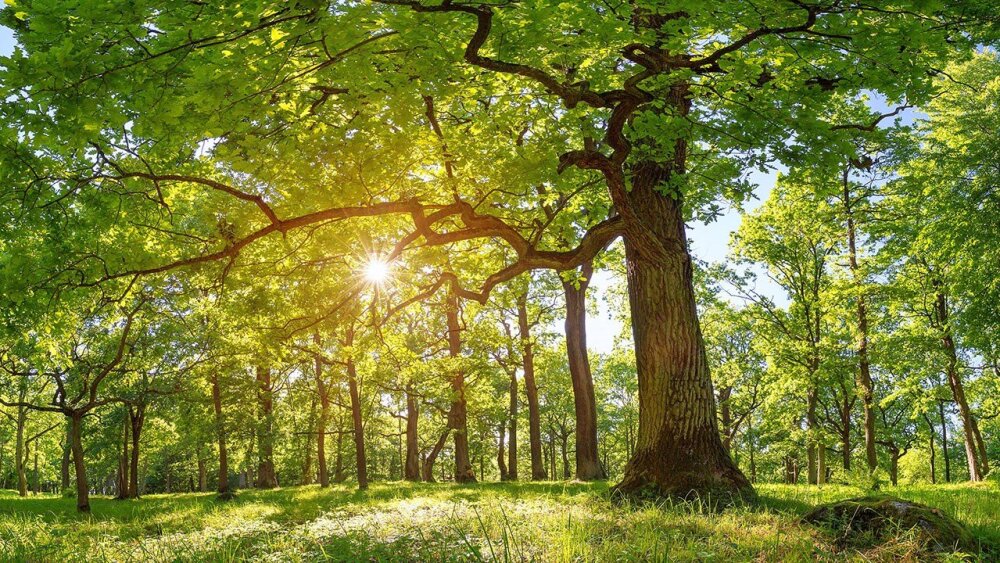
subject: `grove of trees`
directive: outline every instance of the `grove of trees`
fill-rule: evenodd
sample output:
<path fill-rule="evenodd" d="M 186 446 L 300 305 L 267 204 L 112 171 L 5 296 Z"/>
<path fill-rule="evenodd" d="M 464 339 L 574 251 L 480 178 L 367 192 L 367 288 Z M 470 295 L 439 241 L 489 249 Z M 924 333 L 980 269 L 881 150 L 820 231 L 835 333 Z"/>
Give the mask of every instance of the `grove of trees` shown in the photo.
<path fill-rule="evenodd" d="M 464 1 L 460 0 L 130 1 L 7 0 L 0 21 L 16 35 L 14 53 L 0 59 L 0 410 L 0 486 L 73 493 L 82 512 L 95 492 L 133 499 L 152 491 L 214 491 L 228 499 L 240 488 L 375 481 L 612 479 L 614 494 L 647 496 L 703 494 L 753 496 L 753 483 L 986 479 L 1000 459 L 1000 138 L 1000 61 L 989 45 L 998 32 L 995 7 L 987 0 L 902 0 L 894 3 L 815 0 Z M 699 263 L 690 251 L 690 223 L 713 221 L 731 209 L 745 212 L 726 263 Z M 609 354 L 588 353 L 587 313 L 597 272 L 609 279 L 608 306 L 626 328 Z"/>

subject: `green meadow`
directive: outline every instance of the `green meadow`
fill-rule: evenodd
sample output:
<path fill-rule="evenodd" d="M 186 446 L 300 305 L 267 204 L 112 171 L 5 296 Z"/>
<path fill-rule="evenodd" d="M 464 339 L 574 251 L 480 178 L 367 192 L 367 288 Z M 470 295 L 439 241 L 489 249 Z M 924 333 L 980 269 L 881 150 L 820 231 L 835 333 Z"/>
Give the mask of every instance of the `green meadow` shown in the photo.
<path fill-rule="evenodd" d="M 91 516 L 76 513 L 74 499 L 43 495 L 21 498 L 9 491 L 0 496 L 0 559 L 7 561 L 424 561 L 431 560 L 454 561 L 807 561 L 844 560 L 867 561 L 926 560 L 909 531 L 902 530 L 893 540 L 866 550 L 837 551 L 832 533 L 800 522 L 801 516 L 816 504 L 861 495 L 859 488 L 835 485 L 821 487 L 760 485 L 756 504 L 716 511 L 709 499 L 641 505 L 611 501 L 605 484 L 559 483 L 480 484 L 476 485 L 396 483 L 374 484 L 369 491 L 359 492 L 344 484 L 324 490 L 314 486 L 240 492 L 233 501 L 220 502 L 211 494 L 152 495 L 136 500 L 93 499 Z M 969 526 L 980 543 L 976 553 L 933 555 L 940 560 L 994 560 L 1000 540 L 1000 490 L 995 484 L 898 487 L 887 492 L 940 508 Z"/>

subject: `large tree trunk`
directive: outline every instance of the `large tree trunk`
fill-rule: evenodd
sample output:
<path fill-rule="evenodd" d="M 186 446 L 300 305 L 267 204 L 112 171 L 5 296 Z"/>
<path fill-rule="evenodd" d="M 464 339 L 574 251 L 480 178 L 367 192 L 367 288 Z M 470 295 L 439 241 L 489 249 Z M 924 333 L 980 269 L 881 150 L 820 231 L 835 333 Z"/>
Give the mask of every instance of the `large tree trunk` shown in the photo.
<path fill-rule="evenodd" d="M 145 418 L 146 404 L 139 404 L 128 408 L 131 439 L 131 450 L 128 493 L 128 497 L 135 499 L 139 498 L 138 470 L 139 468 L 139 447 Z"/>
<path fill-rule="evenodd" d="M 277 486 L 277 481 L 273 458 L 274 423 L 273 404 L 273 384 L 270 367 L 257 366 L 256 370 L 257 392 L 260 418 L 258 422 L 258 464 L 256 488 L 269 489 Z"/>
<path fill-rule="evenodd" d="M 850 167 L 844 172 L 843 199 L 847 220 L 849 263 L 855 286 L 859 292 L 857 296 L 857 323 L 858 335 L 857 354 L 859 367 L 857 381 L 858 388 L 860 389 L 863 409 L 866 462 L 869 472 L 874 472 L 877 468 L 874 404 L 874 386 L 870 371 L 868 348 L 869 339 L 867 310 L 865 297 L 861 290 L 863 282 L 857 257 L 856 233 L 850 189 L 849 179 Z"/>
<path fill-rule="evenodd" d="M 964 385 L 958 369 L 957 350 L 951 333 L 947 300 L 943 292 L 937 291 L 936 296 L 935 310 L 938 324 L 941 329 L 941 338 L 942 344 L 947 354 L 947 378 L 962 421 L 970 477 L 971 481 L 981 481 L 989 471 L 987 453 L 979 431 L 977 422 L 972 413 L 964 391 Z M 939 288 L 941 283 L 935 283 Z"/>
<path fill-rule="evenodd" d="M 455 482 L 460 483 L 470 483 L 476 481 L 475 473 L 470 463 L 467 424 L 467 408 L 465 394 L 465 368 L 459 365 L 452 376 L 452 403 L 449 415 L 449 425 L 454 432 L 455 464 Z M 450 358 L 457 362 L 461 361 L 461 329 L 459 321 L 459 308 L 458 297 L 453 287 L 448 294 L 446 317 L 447 321 L 449 352 Z"/>
<path fill-rule="evenodd" d="M 89 487 L 87 482 L 86 469 L 84 458 L 84 452 L 82 444 L 82 425 L 83 413 L 73 411 L 70 415 L 71 421 L 71 448 L 73 456 L 73 461 L 76 478 L 76 486 L 77 510 L 81 512 L 90 513 L 89 496 Z"/>
<path fill-rule="evenodd" d="M 347 358 L 347 371 L 356 455 L 356 466 L 358 485 L 359 490 L 366 490 L 368 486 L 367 461 L 361 405 L 358 387 L 356 367 L 352 356 Z M 345 345 L 349 348 L 353 347 L 354 337 L 354 329 L 351 325 L 347 331 Z"/>
<path fill-rule="evenodd" d="M 703 492 L 753 493 L 752 486 L 732 461 L 719 436 L 714 393 L 696 309 L 691 258 L 687 248 L 682 202 L 662 194 L 663 187 L 673 173 L 683 173 L 686 147 L 683 141 L 677 141 L 673 163 L 665 166 L 643 161 L 634 168 L 631 189 L 627 191 L 625 178 L 608 177 L 612 191 L 627 199 L 625 244 L 628 286 L 639 386 L 639 426 L 635 451 L 627 464 L 622 481 L 614 490 L 625 493 L 650 493 L 656 495 L 686 495 L 692 490 Z M 684 87 L 674 87 L 673 103 L 683 108 L 689 107 Z"/>
<path fill-rule="evenodd" d="M 533 344 L 531 337 L 526 304 L 527 294 L 518 297 L 517 303 L 518 307 L 519 333 L 522 349 L 523 374 L 529 414 L 529 440 L 531 463 L 531 480 L 543 480 L 547 478 L 543 457 L 538 394 L 534 373 Z"/>
<path fill-rule="evenodd" d="M 573 387 L 576 424 L 576 478 L 582 480 L 594 480 L 607 478 L 599 459 L 597 436 L 597 419 L 596 402 L 586 342 L 586 291 L 593 272 L 592 263 L 587 263 L 581 268 L 580 279 L 571 281 L 563 280 L 563 285 L 566 303 L 566 313 L 565 328 L 569 368 Z"/>
<path fill-rule="evenodd" d="M 404 478 L 409 481 L 420 481 L 419 451 L 419 437 L 418 432 L 419 410 L 416 396 L 414 394 L 412 386 L 412 382 L 408 382 L 406 389 L 407 408 L 406 423 L 406 448 L 404 474 Z"/>
<path fill-rule="evenodd" d="M 213 404 L 215 420 L 215 425 L 218 447 L 219 469 L 217 490 L 219 497 L 225 499 L 232 496 L 229 486 L 228 457 L 227 449 L 225 424 L 222 409 L 221 390 L 218 375 L 214 373 L 211 377 Z"/>
<path fill-rule="evenodd" d="M 508 459 L 507 476 L 506 480 L 514 481 L 518 480 L 517 437 L 518 397 L 518 385 L 515 371 L 510 374 L 509 405 L 509 416 Z"/>

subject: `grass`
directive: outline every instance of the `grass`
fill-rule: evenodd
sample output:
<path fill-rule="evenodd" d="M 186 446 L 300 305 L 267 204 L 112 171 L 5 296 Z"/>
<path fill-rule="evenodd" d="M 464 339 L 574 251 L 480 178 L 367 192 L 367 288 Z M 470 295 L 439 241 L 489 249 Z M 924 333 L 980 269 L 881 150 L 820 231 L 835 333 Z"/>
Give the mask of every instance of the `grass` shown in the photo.
<path fill-rule="evenodd" d="M 73 499 L 50 496 L 20 498 L 10 491 L 0 492 L 0 561 L 221 561 L 244 560 L 289 561 L 337 560 L 552 561 L 729 561 L 922 560 L 908 534 L 867 551 L 837 552 L 829 534 L 799 522 L 802 515 L 816 504 L 861 495 L 860 489 L 832 484 L 822 487 L 759 485 L 760 502 L 756 506 L 733 508 L 718 514 L 702 502 L 668 502 L 657 505 L 611 504 L 605 483 L 554 483 L 485 484 L 464 486 L 399 483 L 378 483 L 362 494 L 343 484 L 323 491 L 316 486 L 241 492 L 236 500 L 218 503 L 211 494 L 151 495 L 137 501 L 117 501 L 100 497 L 92 499 L 92 515 L 77 515 Z M 887 492 L 940 508 L 968 524 L 981 543 L 981 552 L 966 559 L 990 561 L 1000 543 L 1000 489 L 990 484 L 901 487 Z"/>

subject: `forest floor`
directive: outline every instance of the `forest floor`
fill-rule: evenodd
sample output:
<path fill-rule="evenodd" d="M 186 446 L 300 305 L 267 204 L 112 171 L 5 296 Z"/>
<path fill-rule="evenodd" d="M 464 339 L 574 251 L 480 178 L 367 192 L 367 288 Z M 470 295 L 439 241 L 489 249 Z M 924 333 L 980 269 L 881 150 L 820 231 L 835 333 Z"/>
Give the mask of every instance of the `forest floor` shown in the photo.
<path fill-rule="evenodd" d="M 607 485 L 562 482 L 470 485 L 393 483 L 376 483 L 364 494 L 345 484 L 322 490 L 316 486 L 283 488 L 271 491 L 241 491 L 235 500 L 219 503 L 212 494 L 150 495 L 136 501 L 117 501 L 104 497 L 92 498 L 92 515 L 77 515 L 73 499 L 42 495 L 20 498 L 12 491 L 0 491 L 0 561 L 220 561 L 243 560 L 290 561 L 335 560 L 362 561 L 445 561 L 518 560 L 569 561 L 693 560 L 708 561 L 925 560 L 914 552 L 914 541 L 908 533 L 865 551 L 837 552 L 832 535 L 799 521 L 814 504 L 862 495 L 859 489 L 837 485 L 816 486 L 758 485 L 760 500 L 756 505 L 713 512 L 700 502 L 635 505 L 612 504 L 607 495 Z M 968 525 L 980 542 L 979 552 L 966 556 L 942 556 L 944 560 L 996 560 L 1000 553 L 1000 488 L 995 484 L 894 487 L 888 493 L 938 507 Z"/>

